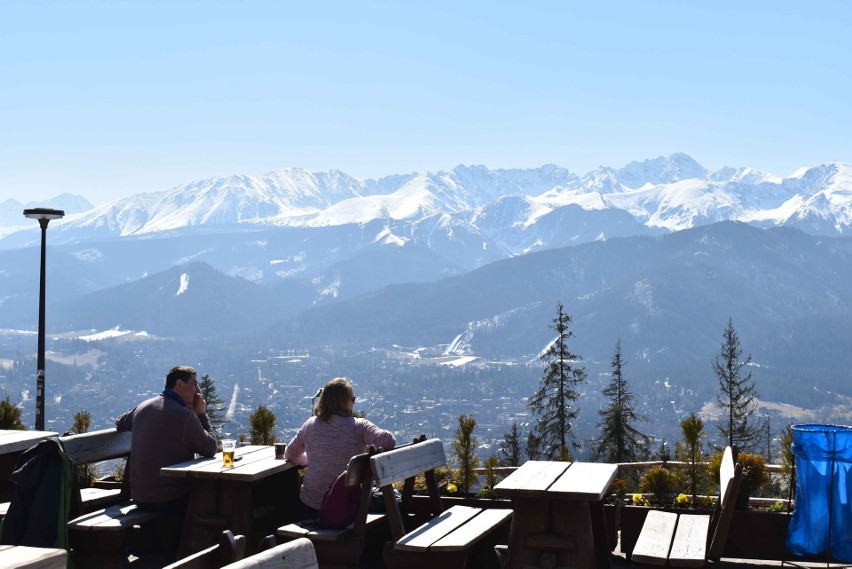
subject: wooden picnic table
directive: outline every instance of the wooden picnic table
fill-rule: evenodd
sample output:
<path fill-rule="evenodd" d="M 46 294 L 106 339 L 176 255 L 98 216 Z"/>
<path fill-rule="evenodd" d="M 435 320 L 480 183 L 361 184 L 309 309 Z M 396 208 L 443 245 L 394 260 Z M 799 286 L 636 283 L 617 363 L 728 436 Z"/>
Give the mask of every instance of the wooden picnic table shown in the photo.
<path fill-rule="evenodd" d="M 65 569 L 67 566 L 67 553 L 65 549 L 42 548 L 36 547 L 5 545 L 0 545 L 0 567 L 13 567 L 17 569 Z"/>
<path fill-rule="evenodd" d="M 274 457 L 274 447 L 254 445 L 237 448 L 235 465 L 231 468 L 224 468 L 221 451 L 211 458 L 200 458 L 162 468 L 161 476 L 185 477 L 191 481 L 190 497 L 179 552 L 179 559 L 214 544 L 220 530 L 229 529 L 236 535 L 246 535 L 246 550 L 249 555 L 256 550 L 259 541 L 268 533 L 273 533 L 278 526 L 288 521 L 289 511 L 298 496 L 299 486 L 297 465 Z M 197 529 L 213 528 L 214 541 L 197 543 Z"/>
<path fill-rule="evenodd" d="M 593 526 L 603 530 L 603 511 L 601 502 L 618 471 L 617 465 L 600 463 L 529 461 L 494 487 L 494 494 L 512 499 L 514 512 L 511 525 L 506 569 L 519 569 L 527 564 L 545 567 L 569 566 L 606 568 L 610 566 L 609 551 L 603 531 L 593 532 Z"/>
<path fill-rule="evenodd" d="M 19 430 L 0 430 L 0 502 L 8 502 L 11 498 L 12 486 L 8 481 L 9 475 L 13 472 L 19 456 L 24 451 L 46 438 L 53 436 L 58 436 L 58 433 L 49 431 Z"/>

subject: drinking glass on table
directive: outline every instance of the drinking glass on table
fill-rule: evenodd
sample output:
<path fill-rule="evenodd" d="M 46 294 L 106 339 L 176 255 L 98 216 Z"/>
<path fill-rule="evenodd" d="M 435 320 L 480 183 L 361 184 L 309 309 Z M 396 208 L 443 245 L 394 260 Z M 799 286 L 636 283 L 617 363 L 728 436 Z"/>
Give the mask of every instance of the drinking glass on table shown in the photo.
<path fill-rule="evenodd" d="M 223 467 L 228 468 L 232 468 L 234 465 L 234 460 L 236 444 L 236 440 L 232 439 L 222 439 L 223 461 Z"/>

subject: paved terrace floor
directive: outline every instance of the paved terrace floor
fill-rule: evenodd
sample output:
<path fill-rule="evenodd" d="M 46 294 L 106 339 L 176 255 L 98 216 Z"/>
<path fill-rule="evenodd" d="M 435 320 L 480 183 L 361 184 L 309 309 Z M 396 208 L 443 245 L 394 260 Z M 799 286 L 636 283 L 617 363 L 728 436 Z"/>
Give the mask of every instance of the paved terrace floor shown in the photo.
<path fill-rule="evenodd" d="M 833 568 L 852 567 L 852 564 L 832 563 L 820 562 L 822 563 L 804 562 L 791 560 L 786 562 L 775 560 L 749 560 L 724 558 L 719 563 L 707 565 L 724 569 L 757 569 L 763 567 L 785 567 L 793 569 L 798 568 Z M 134 569 L 159 569 L 173 561 L 160 555 L 147 552 L 140 557 L 129 555 L 127 559 L 127 567 Z M 623 554 L 617 549 L 612 555 L 612 563 L 613 569 L 622 569 L 638 567 L 642 567 L 627 560 Z M 367 569 L 384 569 L 381 567 L 368 567 Z"/>

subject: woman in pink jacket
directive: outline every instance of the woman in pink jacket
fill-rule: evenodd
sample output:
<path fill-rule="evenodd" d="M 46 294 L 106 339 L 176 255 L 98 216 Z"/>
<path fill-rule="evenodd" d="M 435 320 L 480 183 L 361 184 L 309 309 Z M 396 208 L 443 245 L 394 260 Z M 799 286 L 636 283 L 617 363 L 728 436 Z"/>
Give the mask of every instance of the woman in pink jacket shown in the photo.
<path fill-rule="evenodd" d="M 297 464 L 307 466 L 300 494 L 300 501 L 294 519 L 316 519 L 323 497 L 330 486 L 340 474 L 346 470 L 349 461 L 354 455 L 366 452 L 369 445 L 390 449 L 396 445 L 396 439 L 391 432 L 381 429 L 368 420 L 354 417 L 352 412 L 356 398 L 354 394 L 351 381 L 345 378 L 335 378 L 324 387 L 314 410 L 314 415 L 304 423 L 286 449 L 286 459 Z"/>

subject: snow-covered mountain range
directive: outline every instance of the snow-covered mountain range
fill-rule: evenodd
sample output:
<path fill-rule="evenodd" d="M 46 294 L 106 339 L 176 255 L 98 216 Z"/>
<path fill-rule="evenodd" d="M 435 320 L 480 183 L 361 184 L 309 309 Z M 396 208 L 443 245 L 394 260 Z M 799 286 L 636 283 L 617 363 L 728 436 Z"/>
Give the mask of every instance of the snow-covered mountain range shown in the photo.
<path fill-rule="evenodd" d="M 475 233 L 511 255 L 616 235 L 675 231 L 724 220 L 743 221 L 763 227 L 791 225 L 813 234 L 848 235 L 852 221 L 852 166 L 841 161 L 802 169 L 784 179 L 748 168 L 724 168 L 712 173 L 686 154 L 677 153 L 670 156 L 630 163 L 619 169 L 601 167 L 581 177 L 553 164 L 533 169 L 489 169 L 483 166 L 459 166 L 447 172 L 394 175 L 375 180 L 360 180 L 339 171 L 311 172 L 296 168 L 277 170 L 261 176 L 235 176 L 188 182 L 162 192 L 139 194 L 71 215 L 55 225 L 51 239 L 58 243 L 140 236 L 179 231 L 231 231 L 282 226 L 311 228 L 384 221 L 384 230 L 376 238 L 400 245 L 423 234 L 422 223 L 432 235 L 438 226 L 449 236 L 456 230 Z M 8 220 L 20 220 L 20 211 L 5 216 L 8 202 L 0 207 L 7 243 L 0 242 L 0 247 L 19 246 L 34 240 L 17 235 Z M 554 219 L 568 219 L 587 229 L 576 234 L 572 225 L 554 230 Z M 20 229 L 33 229 L 20 221 Z"/>

